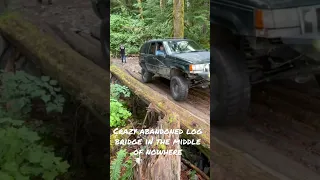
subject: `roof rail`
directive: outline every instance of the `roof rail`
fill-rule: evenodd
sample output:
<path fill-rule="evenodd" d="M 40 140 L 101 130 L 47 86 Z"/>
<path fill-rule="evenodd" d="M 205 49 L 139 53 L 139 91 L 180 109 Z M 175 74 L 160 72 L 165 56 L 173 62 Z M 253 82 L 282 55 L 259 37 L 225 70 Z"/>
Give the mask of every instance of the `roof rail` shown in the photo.
<path fill-rule="evenodd" d="M 182 37 L 166 37 L 161 39 L 186 39 L 186 37 L 180 38 Z"/>

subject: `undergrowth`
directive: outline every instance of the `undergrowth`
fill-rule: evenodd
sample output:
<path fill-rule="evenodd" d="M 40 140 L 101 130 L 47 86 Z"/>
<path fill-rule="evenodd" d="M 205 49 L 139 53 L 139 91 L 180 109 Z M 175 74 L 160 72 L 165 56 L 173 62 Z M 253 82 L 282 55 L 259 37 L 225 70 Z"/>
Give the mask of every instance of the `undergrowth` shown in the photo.
<path fill-rule="evenodd" d="M 126 121 L 130 116 L 131 118 L 132 113 L 129 111 L 127 109 L 124 105 L 120 98 L 123 96 L 124 98 L 128 98 L 131 95 L 129 90 L 127 87 L 117 84 L 111 84 L 110 104 L 110 127 L 121 127 L 126 125 Z"/>
<path fill-rule="evenodd" d="M 55 156 L 54 148 L 45 146 L 39 134 L 28 126 L 26 122 L 27 121 L 33 106 L 33 102 L 35 99 L 39 99 L 44 103 L 47 113 L 54 112 L 62 112 L 65 99 L 60 93 L 61 88 L 57 86 L 58 82 L 46 76 L 39 78 L 29 75 L 21 71 L 14 73 L 0 73 L 1 82 L 0 111 L 0 140 L 1 144 L 0 149 L 0 180 L 28 180 L 34 178 L 38 178 L 46 180 L 53 180 L 58 176 L 68 171 L 69 164 L 60 157 Z"/>
<path fill-rule="evenodd" d="M 118 151 L 116 159 L 111 163 L 110 172 L 110 174 L 111 180 L 132 180 L 133 178 L 133 163 L 132 158 L 133 160 L 133 156 L 134 155 L 130 154 L 128 159 L 124 161 L 124 160 L 127 156 L 128 152 L 124 149 L 122 149 Z M 123 169 L 123 173 L 121 176 L 121 172 Z"/>
<path fill-rule="evenodd" d="M 111 84 L 110 99 L 110 126 L 113 127 L 121 127 L 126 125 L 127 123 L 127 119 L 131 117 L 131 112 L 125 107 L 124 103 L 123 98 L 129 98 L 131 95 L 129 88 L 125 86 L 123 86 L 119 84 Z M 133 178 L 133 155 L 130 155 L 128 159 L 126 159 L 128 152 L 124 149 L 122 149 L 117 152 L 117 157 L 112 161 L 110 169 L 110 176 L 111 180 L 132 180 Z"/>

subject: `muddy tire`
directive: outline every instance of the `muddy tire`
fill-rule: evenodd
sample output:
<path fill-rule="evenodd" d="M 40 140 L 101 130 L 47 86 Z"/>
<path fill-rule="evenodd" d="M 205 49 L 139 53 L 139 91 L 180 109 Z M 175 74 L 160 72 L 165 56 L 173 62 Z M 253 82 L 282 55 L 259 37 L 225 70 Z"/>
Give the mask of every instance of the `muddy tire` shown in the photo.
<path fill-rule="evenodd" d="M 222 46 L 218 47 L 211 47 L 211 57 L 212 61 L 211 66 L 212 71 L 211 82 L 211 94 L 210 117 L 211 121 L 214 125 L 223 126 L 229 125 L 227 126 L 239 125 L 243 124 L 246 120 L 249 106 L 250 102 L 251 92 L 251 88 L 248 75 L 247 70 L 245 63 L 245 59 L 244 55 L 235 50 L 232 46 Z"/>
<path fill-rule="evenodd" d="M 150 83 L 151 82 L 154 75 L 155 74 L 153 74 L 145 69 L 143 68 L 142 67 L 141 73 L 142 77 L 142 81 L 145 83 Z"/>
<path fill-rule="evenodd" d="M 170 84 L 170 88 L 173 99 L 177 101 L 183 101 L 187 99 L 189 89 L 189 85 L 187 79 L 182 76 L 173 76 L 171 79 Z"/>

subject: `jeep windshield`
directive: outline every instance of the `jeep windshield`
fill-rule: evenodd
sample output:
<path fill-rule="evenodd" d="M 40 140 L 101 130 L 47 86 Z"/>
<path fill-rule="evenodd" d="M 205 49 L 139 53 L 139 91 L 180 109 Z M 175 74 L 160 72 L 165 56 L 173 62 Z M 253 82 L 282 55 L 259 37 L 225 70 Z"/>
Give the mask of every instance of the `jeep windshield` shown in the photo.
<path fill-rule="evenodd" d="M 191 40 L 174 40 L 172 41 L 167 41 L 165 42 L 165 46 L 166 50 L 170 52 L 171 53 L 183 53 L 194 52 L 205 51 L 202 47 L 195 42 Z"/>

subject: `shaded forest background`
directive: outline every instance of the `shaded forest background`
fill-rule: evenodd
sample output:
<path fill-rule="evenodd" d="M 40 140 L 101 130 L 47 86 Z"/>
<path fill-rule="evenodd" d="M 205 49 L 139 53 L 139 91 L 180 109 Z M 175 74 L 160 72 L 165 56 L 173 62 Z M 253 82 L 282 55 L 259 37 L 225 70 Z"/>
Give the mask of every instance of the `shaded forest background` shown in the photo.
<path fill-rule="evenodd" d="M 119 52 L 118 51 L 120 44 L 125 44 L 127 54 L 138 54 L 141 45 L 146 41 L 151 39 L 176 37 L 192 39 L 197 42 L 205 48 L 210 48 L 210 23 L 209 19 L 210 13 L 209 9 L 210 5 L 208 0 L 111 0 L 110 31 L 110 40 L 111 56 L 117 56 Z"/>

